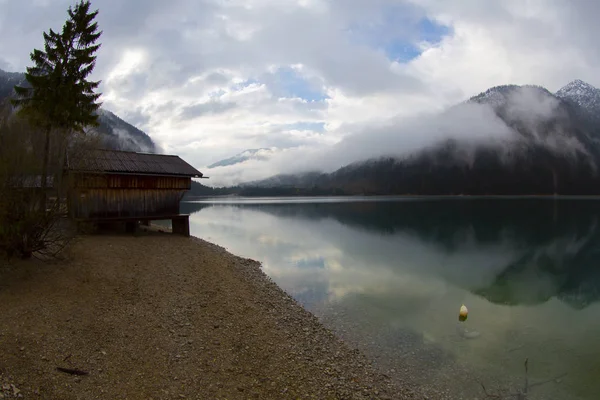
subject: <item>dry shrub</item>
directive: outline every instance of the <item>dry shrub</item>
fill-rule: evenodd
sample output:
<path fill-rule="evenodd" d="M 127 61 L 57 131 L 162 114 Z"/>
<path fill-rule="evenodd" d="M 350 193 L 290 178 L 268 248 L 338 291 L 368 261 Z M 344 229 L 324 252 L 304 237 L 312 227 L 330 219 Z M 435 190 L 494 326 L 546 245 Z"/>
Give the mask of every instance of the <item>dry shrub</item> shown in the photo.
<path fill-rule="evenodd" d="M 14 115 L 10 107 L 4 103 L 0 111 L 0 251 L 9 257 L 16 256 L 27 258 L 34 256 L 41 258 L 56 258 L 74 236 L 68 219 L 65 205 L 63 201 L 66 186 L 63 182 L 61 165 L 69 142 L 67 135 L 55 133 L 47 182 L 47 190 L 41 191 L 43 152 L 43 136 L 20 118 Z"/>

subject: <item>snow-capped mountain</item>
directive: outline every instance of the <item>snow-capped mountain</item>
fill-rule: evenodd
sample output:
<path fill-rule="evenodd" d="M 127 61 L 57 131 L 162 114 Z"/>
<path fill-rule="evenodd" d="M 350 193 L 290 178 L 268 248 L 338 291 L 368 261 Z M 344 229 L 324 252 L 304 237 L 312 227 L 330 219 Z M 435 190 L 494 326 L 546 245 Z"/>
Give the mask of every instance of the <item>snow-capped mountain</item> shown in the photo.
<path fill-rule="evenodd" d="M 468 102 L 491 106 L 498 117 L 517 135 L 521 149 L 530 149 L 533 145 L 542 146 L 560 155 L 577 153 L 581 156 L 600 155 L 598 146 L 592 143 L 598 137 L 597 130 L 587 125 L 588 113 L 582 106 L 552 93 L 543 87 L 530 85 L 507 85 L 491 88 L 478 95 L 471 98 Z M 590 85 L 588 87 L 597 90 Z"/>
<path fill-rule="evenodd" d="M 581 80 L 574 80 L 556 92 L 556 96 L 562 99 L 570 101 L 576 104 L 591 113 L 596 113 L 600 112 L 600 89 L 597 88 Z"/>
<path fill-rule="evenodd" d="M 416 194 L 429 195 L 462 194 L 482 195 L 487 194 L 517 195 L 530 194 L 600 194 L 600 120 L 592 118 L 598 101 L 598 89 L 576 80 L 555 94 L 540 86 L 528 85 L 504 85 L 491 88 L 435 116 L 434 128 L 439 132 L 437 141 L 406 154 L 398 147 L 398 155 L 357 161 L 332 173 L 320 175 L 307 184 L 311 187 L 332 190 L 341 190 L 347 194 Z M 258 183 L 265 185 L 274 181 L 285 183 L 306 183 L 288 176 L 278 176 Z"/>
<path fill-rule="evenodd" d="M 250 160 L 267 160 L 271 156 L 272 156 L 277 149 L 275 148 L 259 148 L 257 149 L 249 149 L 235 155 L 235 156 L 218 161 L 212 164 L 207 167 L 209 169 L 234 165 Z"/>
<path fill-rule="evenodd" d="M 144 152 L 157 152 L 157 147 L 150 137 L 144 132 L 121 119 L 113 113 L 107 110 L 101 108 L 98 112 L 99 116 L 98 120 L 99 126 L 92 129 L 97 131 L 104 146 L 111 149 Z M 7 72 L 0 69 L 0 102 L 14 94 L 13 89 L 15 85 L 26 85 L 25 74 L 21 73 Z"/>
<path fill-rule="evenodd" d="M 543 87 L 534 85 L 503 85 L 490 88 L 479 94 L 470 98 L 466 103 L 471 103 L 488 104 L 494 107 L 499 107 L 504 105 L 509 102 L 510 98 L 515 92 L 522 91 L 538 92 L 552 96 L 552 94 Z"/>

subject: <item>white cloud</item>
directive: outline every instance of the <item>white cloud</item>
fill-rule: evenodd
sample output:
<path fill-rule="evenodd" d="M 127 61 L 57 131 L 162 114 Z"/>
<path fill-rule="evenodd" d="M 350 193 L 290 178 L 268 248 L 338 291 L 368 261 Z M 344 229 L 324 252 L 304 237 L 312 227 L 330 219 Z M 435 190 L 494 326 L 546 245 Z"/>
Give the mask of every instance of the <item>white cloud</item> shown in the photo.
<path fill-rule="evenodd" d="M 135 122 L 167 151 L 180 154 L 199 168 L 248 148 L 270 147 L 302 149 L 284 152 L 295 159 L 276 161 L 276 157 L 267 168 L 259 165 L 249 175 L 274 172 L 313 158 L 306 151 L 332 145 L 359 131 L 376 131 L 390 122 L 405 128 L 418 113 L 439 111 L 497 84 L 540 84 L 553 91 L 577 77 L 600 86 L 595 67 L 600 59 L 600 51 L 595 43 L 599 5 L 596 1 L 541 0 L 489 2 L 474 0 L 233 0 L 227 1 L 207 0 L 137 1 L 95 0 L 92 5 L 100 9 L 99 24 L 104 32 L 94 79 L 101 79 L 104 105 L 124 118 Z M 0 35 L 5 38 L 0 45 L 1 66 L 22 71 L 29 63 L 29 51 L 42 45 L 42 30 L 60 29 L 71 1 L 40 2 L 0 2 Z M 268 78 L 281 67 L 292 68 L 301 80 L 294 85 L 309 85 L 327 98 L 311 101 L 281 96 L 277 81 Z M 386 46 L 396 42 L 421 47 L 422 54 L 408 62 L 393 58 Z M 422 17 L 447 26 L 448 34 L 438 43 L 423 40 Z M 414 130 L 397 128 L 397 143 L 413 143 Z M 291 125 L 324 123 L 324 131 L 297 131 Z"/>

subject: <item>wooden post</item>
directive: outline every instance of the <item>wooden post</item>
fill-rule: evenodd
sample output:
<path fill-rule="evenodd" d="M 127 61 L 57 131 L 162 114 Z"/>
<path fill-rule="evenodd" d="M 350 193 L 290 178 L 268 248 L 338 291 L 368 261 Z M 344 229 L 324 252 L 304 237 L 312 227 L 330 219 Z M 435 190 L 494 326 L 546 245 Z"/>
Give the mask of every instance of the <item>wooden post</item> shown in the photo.
<path fill-rule="evenodd" d="M 185 216 L 180 216 L 172 218 L 172 233 L 175 234 L 179 234 L 188 237 L 190 236 L 189 225 L 189 216 L 187 215 Z"/>
<path fill-rule="evenodd" d="M 136 233 L 137 227 L 137 221 L 127 221 L 126 223 L 125 221 L 126 227 L 126 232 L 129 233 Z"/>

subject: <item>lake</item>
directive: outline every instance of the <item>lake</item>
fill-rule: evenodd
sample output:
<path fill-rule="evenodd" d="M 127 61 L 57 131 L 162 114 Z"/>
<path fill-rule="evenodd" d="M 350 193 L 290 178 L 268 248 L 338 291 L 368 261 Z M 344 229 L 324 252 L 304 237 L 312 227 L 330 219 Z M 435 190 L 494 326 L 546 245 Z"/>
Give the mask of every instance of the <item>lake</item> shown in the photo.
<path fill-rule="evenodd" d="M 218 198 L 182 203 L 181 212 L 190 214 L 191 234 L 226 247 L 231 253 L 261 261 L 266 274 L 354 348 L 360 349 L 391 377 L 421 387 L 426 394 L 445 391 L 450 398 L 463 399 L 485 398 L 484 387 L 488 394 L 509 397 L 527 389 L 527 399 L 600 399 L 600 200 L 541 198 L 518 199 L 449 198 L 351 198 L 240 199 Z M 468 320 L 459 323 L 458 314 L 462 303 L 469 308 Z"/>

